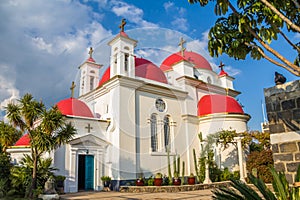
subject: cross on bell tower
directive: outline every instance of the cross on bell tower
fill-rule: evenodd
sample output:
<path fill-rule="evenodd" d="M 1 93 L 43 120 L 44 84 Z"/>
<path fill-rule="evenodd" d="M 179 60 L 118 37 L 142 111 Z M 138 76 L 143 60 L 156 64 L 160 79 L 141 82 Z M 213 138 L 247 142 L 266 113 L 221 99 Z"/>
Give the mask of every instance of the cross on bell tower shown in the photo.
<path fill-rule="evenodd" d="M 88 53 L 90 58 L 92 58 L 92 55 L 94 51 L 92 47 L 90 47 L 89 53 Z"/>
<path fill-rule="evenodd" d="M 219 67 L 221 70 L 222 72 L 223 70 L 223 69 L 225 65 L 224 62 L 223 64 L 221 60 Z"/>
<path fill-rule="evenodd" d="M 119 27 L 121 29 L 120 32 L 124 32 L 124 28 L 126 24 L 126 20 L 123 18 Z"/>

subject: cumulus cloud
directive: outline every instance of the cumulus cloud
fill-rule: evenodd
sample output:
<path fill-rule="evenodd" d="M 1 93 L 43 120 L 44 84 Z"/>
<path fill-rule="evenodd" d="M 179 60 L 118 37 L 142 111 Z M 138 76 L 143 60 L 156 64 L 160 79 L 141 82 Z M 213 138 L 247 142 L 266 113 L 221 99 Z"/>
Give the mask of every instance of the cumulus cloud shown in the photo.
<path fill-rule="evenodd" d="M 188 26 L 187 19 L 183 18 L 178 18 L 176 19 L 171 22 L 172 25 L 178 29 L 183 31 L 187 31 L 188 30 Z"/>
<path fill-rule="evenodd" d="M 147 21 L 143 19 L 144 12 L 143 11 L 143 10 L 131 4 L 126 3 L 122 1 L 114 0 L 111 3 L 112 7 L 112 11 L 118 16 L 124 17 L 125 18 L 129 21 L 142 27 L 158 27 L 158 25 Z"/>
<path fill-rule="evenodd" d="M 2 29 L 0 33 L 0 37 L 2 41 L 0 48 L 1 72 L 1 83 L 0 96 L 1 105 L 5 105 L 11 96 L 21 96 L 26 93 L 30 93 L 38 99 L 42 98 L 47 105 L 52 105 L 61 99 L 69 96 L 69 86 L 73 80 L 77 79 L 78 67 L 88 56 L 87 51 L 88 46 L 96 46 L 99 41 L 112 35 L 111 31 L 104 28 L 98 21 L 101 17 L 95 17 L 89 6 L 73 1 L 54 1 L 13 0 L 9 1 L 1 1 L 0 6 L 0 25 Z M 6 75 L 2 72 L 6 70 Z"/>
<path fill-rule="evenodd" d="M 167 1 L 169 2 L 165 2 L 163 5 L 165 10 L 168 12 L 170 8 L 172 8 L 174 6 L 174 2 L 173 2 Z"/>

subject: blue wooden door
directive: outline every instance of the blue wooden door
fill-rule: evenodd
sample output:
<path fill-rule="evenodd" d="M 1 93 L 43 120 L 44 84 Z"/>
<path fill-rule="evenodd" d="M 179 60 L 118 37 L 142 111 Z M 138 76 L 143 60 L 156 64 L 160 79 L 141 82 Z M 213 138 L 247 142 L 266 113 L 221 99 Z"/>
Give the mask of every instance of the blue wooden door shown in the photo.
<path fill-rule="evenodd" d="M 90 155 L 86 155 L 85 158 L 85 190 L 93 190 L 94 188 L 94 156 Z"/>

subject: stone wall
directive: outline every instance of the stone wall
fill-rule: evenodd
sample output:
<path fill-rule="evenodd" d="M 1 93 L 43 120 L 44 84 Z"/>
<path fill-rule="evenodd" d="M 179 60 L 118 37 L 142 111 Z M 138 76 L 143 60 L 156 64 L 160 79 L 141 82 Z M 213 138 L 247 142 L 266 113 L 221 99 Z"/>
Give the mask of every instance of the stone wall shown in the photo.
<path fill-rule="evenodd" d="M 271 141 L 274 161 L 275 165 L 275 169 L 279 171 L 284 171 L 289 182 L 293 183 L 298 166 L 300 163 L 300 80 L 296 80 L 298 81 L 289 82 L 281 85 L 277 85 L 273 87 L 265 89 L 264 90 L 267 114 L 269 122 L 269 128 L 271 135 Z"/>

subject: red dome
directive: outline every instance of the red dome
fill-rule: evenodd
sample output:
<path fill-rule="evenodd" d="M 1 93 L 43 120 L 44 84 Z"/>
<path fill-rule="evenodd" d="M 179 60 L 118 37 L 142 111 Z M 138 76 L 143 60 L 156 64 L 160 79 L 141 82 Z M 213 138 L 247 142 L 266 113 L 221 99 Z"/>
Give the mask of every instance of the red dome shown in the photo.
<path fill-rule="evenodd" d="M 88 62 L 92 62 L 95 63 L 96 61 L 91 57 L 90 56 L 87 60 Z"/>
<path fill-rule="evenodd" d="M 110 79 L 110 67 L 108 67 L 104 73 L 100 81 L 99 82 L 98 86 L 100 86 Z"/>
<path fill-rule="evenodd" d="M 228 73 L 226 72 L 222 69 L 219 74 L 219 76 L 228 76 Z"/>
<path fill-rule="evenodd" d="M 28 134 L 24 134 L 15 144 L 14 146 L 30 146 L 30 139 Z"/>
<path fill-rule="evenodd" d="M 194 68 L 200 68 L 205 69 L 212 70 L 211 66 L 210 65 L 206 59 L 204 57 L 197 53 L 188 51 L 185 51 L 184 54 L 183 58 L 180 51 L 171 55 L 165 59 L 162 63 L 160 67 L 161 70 L 165 71 L 172 70 L 172 66 L 177 63 L 183 60 L 189 61 L 195 65 Z"/>
<path fill-rule="evenodd" d="M 167 84 L 168 83 L 164 73 L 163 72 L 163 71 L 154 64 L 151 62 L 145 59 L 141 58 L 135 58 L 135 74 L 136 76 L 152 80 Z"/>
<path fill-rule="evenodd" d="M 218 95 L 214 94 L 216 95 L 206 95 L 202 97 L 198 103 L 198 116 L 200 116 L 217 113 L 233 113 L 244 114 L 244 112 L 241 106 L 233 97 L 222 95 Z"/>
<path fill-rule="evenodd" d="M 75 116 L 88 117 L 92 118 L 94 117 L 92 113 L 88 107 L 85 103 L 77 99 L 73 98 L 69 98 L 67 99 L 61 100 L 61 101 L 57 103 L 58 108 L 64 116 L 65 115 L 71 115 Z"/>
<path fill-rule="evenodd" d="M 168 83 L 166 78 L 162 70 L 156 66 L 156 65 L 149 61 L 145 59 L 141 58 L 136 58 L 135 56 L 135 75 L 139 77 L 148 79 L 156 81 L 163 83 Z M 110 66 L 104 73 L 100 81 L 99 82 L 98 86 L 100 86 L 104 83 L 110 79 Z"/>

